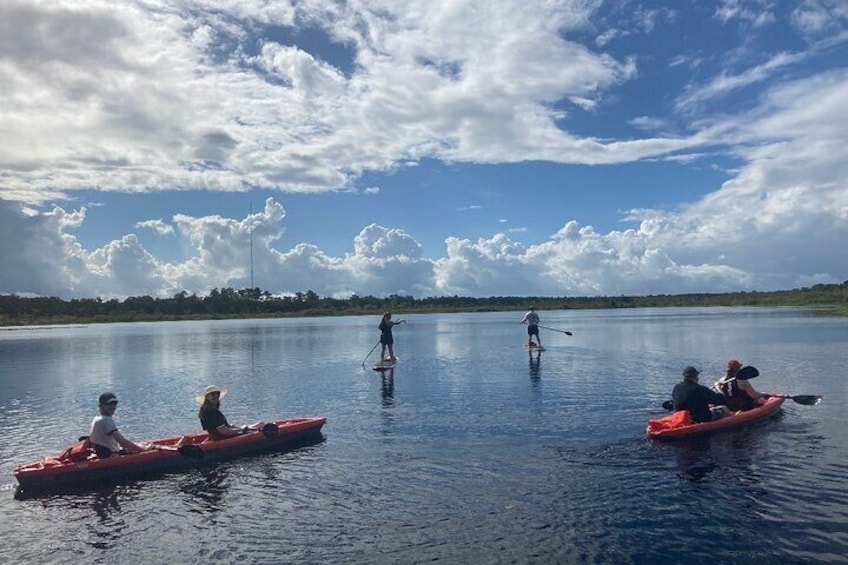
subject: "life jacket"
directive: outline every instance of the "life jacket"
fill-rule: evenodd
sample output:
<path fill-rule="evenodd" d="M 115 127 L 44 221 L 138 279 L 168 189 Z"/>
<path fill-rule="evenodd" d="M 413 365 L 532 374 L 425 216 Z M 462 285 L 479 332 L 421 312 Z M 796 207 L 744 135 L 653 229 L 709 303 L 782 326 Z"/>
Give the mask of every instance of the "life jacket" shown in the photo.
<path fill-rule="evenodd" d="M 733 411 L 743 410 L 750 410 L 756 406 L 756 402 L 743 390 L 738 386 L 738 381 L 735 377 L 727 378 L 725 377 L 719 381 L 720 392 L 726 397 L 728 408 Z"/>
<path fill-rule="evenodd" d="M 661 418 L 648 420 L 648 431 L 653 432 L 657 432 L 665 430 L 674 429 L 692 425 L 696 423 L 688 410 L 679 410 L 670 415 Z"/>
<path fill-rule="evenodd" d="M 67 449 L 59 456 L 59 460 L 62 461 L 78 462 L 87 460 L 93 452 L 91 443 L 88 437 L 85 437 Z"/>

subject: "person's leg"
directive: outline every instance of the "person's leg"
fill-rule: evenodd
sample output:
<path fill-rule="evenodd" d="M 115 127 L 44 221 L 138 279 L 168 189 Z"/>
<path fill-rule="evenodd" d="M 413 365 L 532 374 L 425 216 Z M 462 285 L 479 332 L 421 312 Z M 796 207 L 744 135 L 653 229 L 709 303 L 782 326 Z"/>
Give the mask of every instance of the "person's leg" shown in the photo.
<path fill-rule="evenodd" d="M 393 344 L 389 344 L 388 346 L 390 358 L 390 359 L 393 364 L 396 360 L 393 350 Z"/>

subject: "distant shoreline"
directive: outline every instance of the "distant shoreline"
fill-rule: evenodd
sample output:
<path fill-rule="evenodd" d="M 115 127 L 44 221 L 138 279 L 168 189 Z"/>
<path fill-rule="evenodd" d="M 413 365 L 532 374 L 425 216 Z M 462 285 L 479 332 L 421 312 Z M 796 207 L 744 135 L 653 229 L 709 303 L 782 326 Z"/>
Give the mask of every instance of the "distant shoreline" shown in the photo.
<path fill-rule="evenodd" d="M 298 292 L 292 295 L 275 296 L 259 288 L 236 290 L 232 288 L 213 289 L 206 297 L 180 292 L 169 298 L 129 297 L 122 301 L 115 299 L 89 298 L 65 300 L 55 297 L 23 297 L 16 295 L 0 295 L 0 327 L 38 327 L 88 324 L 233 319 L 252 319 L 342 316 L 378 316 L 387 311 L 406 314 L 423 313 L 490 312 L 526 311 L 531 305 L 543 311 L 673 307 L 732 307 L 736 306 L 763 307 L 801 307 L 818 309 L 828 315 L 848 315 L 848 281 L 841 284 L 822 284 L 794 290 L 741 292 L 715 294 L 703 293 L 672 295 L 575 297 L 499 296 L 480 298 L 453 296 L 417 298 L 409 296 L 391 295 L 383 298 L 353 295 L 345 299 L 321 297 L 312 291 Z"/>

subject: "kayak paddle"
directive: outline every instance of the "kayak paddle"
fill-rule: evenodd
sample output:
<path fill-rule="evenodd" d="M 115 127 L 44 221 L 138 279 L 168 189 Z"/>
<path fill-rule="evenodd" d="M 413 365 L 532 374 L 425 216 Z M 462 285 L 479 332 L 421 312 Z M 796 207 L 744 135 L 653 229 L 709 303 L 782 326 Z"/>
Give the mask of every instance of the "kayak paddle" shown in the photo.
<path fill-rule="evenodd" d="M 791 395 L 771 394 L 768 396 L 793 400 L 795 402 L 803 405 L 812 406 L 817 405 L 822 401 L 822 396 L 816 395 Z"/>
<path fill-rule="evenodd" d="M 572 337 L 573 333 L 571 332 L 552 328 L 540 325 L 538 327 L 552 331 L 553 331 L 565 334 Z"/>
<path fill-rule="evenodd" d="M 184 456 L 195 459 L 203 459 L 205 456 L 203 449 L 196 445 L 191 444 L 183 445 L 178 447 L 153 444 L 152 445 L 154 449 L 162 451 L 176 451 Z"/>
<path fill-rule="evenodd" d="M 793 395 L 769 394 L 770 397 L 789 399 L 799 404 L 810 406 L 818 405 L 822 401 L 822 396 L 816 395 Z M 662 403 L 662 408 L 668 411 L 673 411 L 673 401 L 667 400 Z"/>

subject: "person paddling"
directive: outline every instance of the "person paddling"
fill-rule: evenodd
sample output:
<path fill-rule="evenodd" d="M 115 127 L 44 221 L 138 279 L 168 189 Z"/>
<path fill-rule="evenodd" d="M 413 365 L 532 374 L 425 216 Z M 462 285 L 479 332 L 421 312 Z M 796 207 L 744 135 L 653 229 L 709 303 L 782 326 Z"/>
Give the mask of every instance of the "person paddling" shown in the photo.
<path fill-rule="evenodd" d="M 118 429 L 117 425 L 113 418 L 118 405 L 118 400 L 114 392 L 105 392 L 100 395 L 98 400 L 99 410 L 99 415 L 93 419 L 89 435 L 89 440 L 98 458 L 107 458 L 113 455 L 122 455 L 128 453 L 136 453 L 152 449 L 149 445 L 136 443 L 124 437 Z"/>
<path fill-rule="evenodd" d="M 748 367 L 743 370 L 743 365 L 737 360 L 733 359 L 727 362 L 726 374 L 713 385 L 713 389 L 726 397 L 728 408 L 732 411 L 744 411 L 752 409 L 764 402 L 770 395 L 756 391 L 748 380 L 760 374 L 752 367 Z"/>
<path fill-rule="evenodd" d="M 405 320 L 392 320 L 392 312 L 385 312 L 379 325 L 379 328 L 381 332 L 380 342 L 381 346 L 381 362 L 396 363 L 396 358 L 393 349 L 393 339 L 392 328 L 396 325 L 406 323 Z M 386 352 L 387 348 L 389 353 L 389 358 L 386 357 Z"/>
<path fill-rule="evenodd" d="M 536 310 L 536 306 L 531 306 L 527 312 L 519 323 L 522 324 L 527 323 L 527 328 L 528 340 L 527 347 L 542 347 L 541 341 L 539 335 L 539 329 L 540 317 Z M 537 343 L 536 345 L 533 341 L 533 337 L 535 336 Z"/>
<path fill-rule="evenodd" d="M 720 419 L 725 413 L 722 408 L 727 402 L 724 396 L 698 383 L 699 372 L 694 366 L 687 366 L 683 371 L 682 375 L 684 380 L 675 386 L 672 394 L 674 411 L 688 410 L 695 422 L 705 422 Z M 711 405 L 716 406 L 711 411 Z"/>
<path fill-rule="evenodd" d="M 230 425 L 220 409 L 220 401 L 227 395 L 227 390 L 214 385 L 210 385 L 194 398 L 201 404 L 198 414 L 202 428 L 208 432 L 211 439 L 218 440 L 245 434 L 264 426 L 263 422 L 240 427 Z"/>

